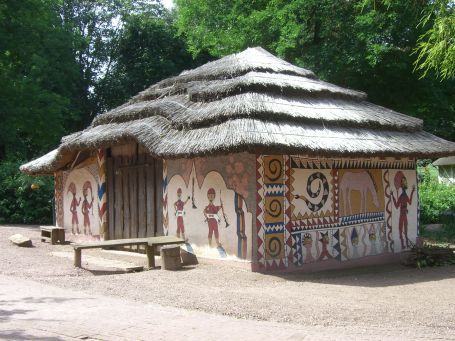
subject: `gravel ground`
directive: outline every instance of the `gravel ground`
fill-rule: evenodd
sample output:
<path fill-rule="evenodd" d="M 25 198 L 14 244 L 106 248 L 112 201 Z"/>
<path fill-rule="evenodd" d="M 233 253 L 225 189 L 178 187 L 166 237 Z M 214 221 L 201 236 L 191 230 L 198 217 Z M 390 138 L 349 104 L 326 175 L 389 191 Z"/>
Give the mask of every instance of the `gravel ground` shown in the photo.
<path fill-rule="evenodd" d="M 404 332 L 420 330 L 445 338 L 449 335 L 455 335 L 455 266 L 418 270 L 395 265 L 311 274 L 259 274 L 221 262 L 200 261 L 200 265 L 175 272 L 156 270 L 125 274 L 98 270 L 91 271 L 73 268 L 72 259 L 52 256 L 51 252 L 72 252 L 72 247 L 46 244 L 39 241 L 39 231 L 36 227 L 24 226 L 0 226 L 0 274 L 30 279 L 47 284 L 98 294 L 125 298 L 132 300 L 232 316 L 239 318 L 291 323 L 303 325 L 339 327 L 361 329 L 398 329 Z M 84 250 L 83 255 L 126 261 L 145 265 L 145 257 L 118 255 L 98 250 Z M 17 232 L 32 238 L 35 248 L 19 248 L 8 242 L 8 237 Z"/>

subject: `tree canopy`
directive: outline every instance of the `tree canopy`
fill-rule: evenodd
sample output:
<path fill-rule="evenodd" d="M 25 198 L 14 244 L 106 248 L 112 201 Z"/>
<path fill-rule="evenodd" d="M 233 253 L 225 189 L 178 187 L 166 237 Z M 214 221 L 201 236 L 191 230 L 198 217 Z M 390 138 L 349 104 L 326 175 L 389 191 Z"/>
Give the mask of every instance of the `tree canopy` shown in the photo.
<path fill-rule="evenodd" d="M 370 101 L 425 120 L 423 128 L 441 137 L 455 141 L 455 6 L 451 0 L 351 0 L 175 0 L 175 9 L 168 10 L 157 0 L 0 0 L 0 181 L 5 187 L 3 193 L 15 193 L 23 199 L 10 197 L 6 210 L 0 210 L 0 222 L 7 211 L 13 222 L 32 221 L 25 211 L 18 213 L 21 208 L 34 206 L 27 200 L 43 201 L 24 190 L 14 190 L 18 183 L 26 184 L 28 180 L 14 175 L 12 170 L 22 161 L 29 160 L 57 146 L 61 136 L 85 128 L 96 115 L 121 104 L 133 95 L 160 80 L 213 59 L 254 46 L 260 46 L 295 64 L 311 69 L 321 78 L 339 85 L 368 92 Z M 51 190 L 42 195 L 49 199 Z"/>
<path fill-rule="evenodd" d="M 177 0 L 177 22 L 179 33 L 187 42 L 189 49 L 195 57 L 205 51 L 218 57 L 252 46 L 259 45 L 293 63 L 311 69 L 321 78 L 340 85 L 366 91 L 371 101 L 425 120 L 425 129 L 451 140 L 455 139 L 454 79 L 438 80 L 436 75 L 429 70 L 426 77 L 421 79 L 420 74 L 414 71 L 414 65 L 419 62 L 413 52 L 426 34 L 427 26 L 437 22 L 433 16 L 427 19 L 427 25 L 421 25 L 422 14 L 434 7 L 433 1 L 367 0 L 348 1 L 330 0 L 296 0 L 290 1 L 272 0 L 245 1 L 241 0 Z M 454 56 L 446 57 L 454 63 Z"/>

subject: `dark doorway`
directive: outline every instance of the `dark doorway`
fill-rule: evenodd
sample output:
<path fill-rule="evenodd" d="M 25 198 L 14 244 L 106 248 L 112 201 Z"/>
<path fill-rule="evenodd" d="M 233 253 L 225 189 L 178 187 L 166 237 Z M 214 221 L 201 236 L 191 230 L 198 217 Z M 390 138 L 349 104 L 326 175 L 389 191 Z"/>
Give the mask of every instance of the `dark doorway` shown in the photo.
<path fill-rule="evenodd" d="M 139 238 L 153 236 L 162 234 L 162 160 L 154 158 L 143 152 L 136 144 L 134 149 L 129 146 L 120 152 L 112 153 L 107 158 L 107 180 L 109 239 Z"/>

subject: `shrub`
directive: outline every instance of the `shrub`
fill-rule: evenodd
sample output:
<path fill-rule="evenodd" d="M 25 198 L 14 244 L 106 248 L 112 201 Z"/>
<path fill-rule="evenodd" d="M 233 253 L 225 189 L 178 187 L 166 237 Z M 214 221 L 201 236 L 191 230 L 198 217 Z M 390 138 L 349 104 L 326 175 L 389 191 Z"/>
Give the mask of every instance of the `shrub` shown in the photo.
<path fill-rule="evenodd" d="M 420 210 L 420 220 L 422 224 L 439 223 L 444 223 L 446 216 L 450 216 L 450 212 L 455 211 L 455 186 L 446 184 L 440 184 L 438 181 L 438 173 L 436 168 L 430 164 L 425 167 L 418 168 L 419 176 L 421 181 L 419 188 Z"/>
<path fill-rule="evenodd" d="M 20 162 L 4 161 L 0 163 L 0 224 L 10 223 L 15 224 L 48 224 L 52 223 L 52 203 L 54 188 L 52 177 L 32 177 L 22 174 L 19 170 Z M 39 189 L 32 190 L 30 186 L 34 183 L 40 185 Z"/>

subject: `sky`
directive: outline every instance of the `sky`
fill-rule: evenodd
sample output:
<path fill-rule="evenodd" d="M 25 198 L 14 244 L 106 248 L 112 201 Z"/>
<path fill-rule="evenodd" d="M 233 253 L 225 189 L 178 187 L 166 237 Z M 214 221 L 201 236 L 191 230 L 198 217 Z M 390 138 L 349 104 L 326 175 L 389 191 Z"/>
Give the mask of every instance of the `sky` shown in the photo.
<path fill-rule="evenodd" d="M 170 9 L 174 7 L 174 5 L 173 0 L 162 0 L 162 4 L 167 8 Z"/>

